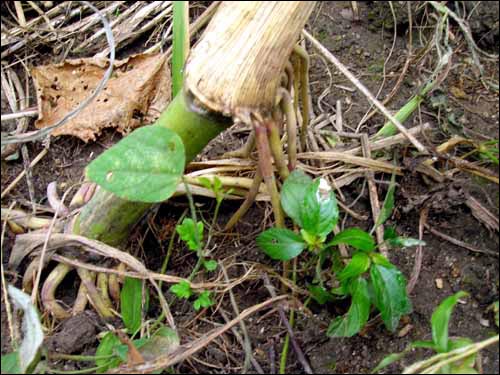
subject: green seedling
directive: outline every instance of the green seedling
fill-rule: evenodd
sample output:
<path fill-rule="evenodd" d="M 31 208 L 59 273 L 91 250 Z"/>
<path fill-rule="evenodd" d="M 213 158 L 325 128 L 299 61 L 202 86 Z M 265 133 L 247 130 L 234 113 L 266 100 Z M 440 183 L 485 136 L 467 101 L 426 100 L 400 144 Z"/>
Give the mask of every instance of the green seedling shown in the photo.
<path fill-rule="evenodd" d="M 351 297 L 351 305 L 346 315 L 333 319 L 326 334 L 333 337 L 348 337 L 357 334 L 364 326 L 368 320 L 373 305 L 381 314 L 382 319 L 389 331 L 395 331 L 402 316 L 411 312 L 411 305 L 406 290 L 406 281 L 402 273 L 382 255 L 376 251 L 378 247 L 372 235 L 358 228 L 349 228 L 328 239 L 338 221 L 339 212 L 335 196 L 327 182 L 322 179 L 313 180 L 303 172 L 296 170 L 286 179 L 281 192 L 281 204 L 285 212 L 300 229 L 300 234 L 286 228 L 271 228 L 257 236 L 257 244 L 267 255 L 276 260 L 287 261 L 299 256 L 305 251 L 316 265 L 315 281 L 309 288 L 311 297 L 319 303 L 326 303 L 339 298 Z M 386 244 L 402 247 L 424 244 L 418 240 L 400 237 L 392 229 L 387 232 Z M 332 265 L 332 272 L 339 286 L 328 291 L 322 278 L 323 267 L 329 259 Z M 342 243 L 355 249 L 348 264 L 344 266 L 335 248 Z M 393 193 L 390 188 L 384 207 L 385 212 L 377 221 L 376 225 L 382 224 L 389 216 L 394 204 Z"/>
<path fill-rule="evenodd" d="M 406 369 L 404 373 L 419 373 L 462 374 L 473 374 L 478 373 L 474 366 L 479 348 L 475 348 L 472 340 L 465 338 L 449 338 L 448 330 L 450 318 L 454 308 L 460 298 L 466 297 L 467 293 L 461 291 L 442 301 L 432 315 L 431 321 L 432 335 L 432 340 L 428 341 L 416 341 L 411 343 L 403 352 L 392 354 L 384 358 L 372 372 L 374 373 L 401 359 L 412 350 L 418 348 L 432 349 L 437 355 L 423 361 L 415 364 Z"/>

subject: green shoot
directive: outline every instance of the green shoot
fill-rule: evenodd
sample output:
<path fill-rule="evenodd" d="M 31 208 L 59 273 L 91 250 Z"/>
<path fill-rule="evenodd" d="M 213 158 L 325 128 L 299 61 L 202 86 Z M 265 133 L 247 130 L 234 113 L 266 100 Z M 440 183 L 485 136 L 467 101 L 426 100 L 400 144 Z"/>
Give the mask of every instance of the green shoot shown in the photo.
<path fill-rule="evenodd" d="M 174 1 L 173 8 L 173 36 L 172 69 L 172 97 L 174 97 L 182 90 L 183 82 L 183 71 L 185 62 L 189 53 L 189 1 Z"/>

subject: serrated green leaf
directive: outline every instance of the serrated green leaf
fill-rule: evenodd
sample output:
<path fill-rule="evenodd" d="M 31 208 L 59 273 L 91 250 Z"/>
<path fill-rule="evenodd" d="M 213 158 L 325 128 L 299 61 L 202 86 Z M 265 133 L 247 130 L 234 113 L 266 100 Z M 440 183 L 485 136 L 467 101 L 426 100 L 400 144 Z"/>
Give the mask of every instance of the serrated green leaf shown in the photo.
<path fill-rule="evenodd" d="M 393 333 L 398 326 L 401 316 L 411 312 L 411 304 L 406 291 L 406 281 L 402 273 L 395 267 L 387 267 L 377 264 L 373 264 L 370 269 L 370 273 L 374 294 L 374 304 L 380 312 L 385 325 Z"/>
<path fill-rule="evenodd" d="M 343 270 L 339 274 L 337 277 L 341 283 L 351 278 L 354 278 L 362 274 L 367 271 L 370 266 L 371 261 L 369 256 L 365 253 L 361 252 L 356 252 L 353 256 L 351 260 Z"/>
<path fill-rule="evenodd" d="M 206 270 L 210 272 L 215 270 L 216 269 L 218 264 L 217 261 L 213 260 L 208 260 L 210 261 L 204 261 L 203 264 Z"/>
<path fill-rule="evenodd" d="M 324 288 L 318 285 L 309 285 L 308 288 L 309 291 L 311 296 L 314 300 L 320 304 L 324 304 L 328 302 L 333 300 L 333 296 Z"/>
<path fill-rule="evenodd" d="M 4 374 L 22 374 L 25 372 L 21 370 L 20 365 L 19 353 L 16 351 L 9 353 L 1 356 L 1 373 Z"/>
<path fill-rule="evenodd" d="M 174 131 L 158 125 L 140 127 L 107 150 L 89 164 L 86 170 L 87 177 L 92 181 L 121 198 L 131 201 L 154 203 L 166 200 L 174 193 L 183 175 L 185 163 L 185 150 L 181 139 Z"/>
<path fill-rule="evenodd" d="M 265 231 L 258 236 L 256 240 L 259 247 L 269 256 L 273 259 L 285 261 L 293 258 L 297 256 L 306 248 L 306 244 L 303 240 L 302 237 L 290 230 L 281 228 L 272 228 Z"/>
<path fill-rule="evenodd" d="M 466 292 L 461 291 L 444 299 L 435 311 L 433 312 L 431 320 L 432 332 L 432 337 L 434 342 L 436 346 L 436 350 L 440 353 L 448 352 L 448 327 L 450 318 L 454 307 L 460 298 L 462 298 L 468 295 Z"/>
<path fill-rule="evenodd" d="M 391 215 L 394 208 L 394 195 L 396 186 L 396 182 L 395 178 L 396 176 L 393 172 L 387 193 L 382 207 L 373 229 L 372 228 L 372 232 L 379 226 L 385 222 Z"/>
<path fill-rule="evenodd" d="M 19 367 L 22 373 L 26 373 L 34 369 L 39 360 L 39 354 L 40 348 L 43 342 L 44 336 L 38 312 L 35 306 L 32 304 L 30 296 L 26 294 L 19 289 L 9 284 L 7 287 L 8 293 L 16 310 L 22 310 L 23 314 L 22 323 L 22 328 L 23 338 L 20 345 L 17 349 L 19 363 Z"/>
<path fill-rule="evenodd" d="M 327 335 L 331 337 L 351 337 L 358 333 L 364 326 L 369 318 L 370 306 L 370 299 L 366 280 L 359 278 L 353 281 L 354 285 L 352 285 L 352 298 L 351 305 L 346 315 L 337 318 L 332 321 L 327 331 Z"/>
<path fill-rule="evenodd" d="M 193 306 L 196 311 L 200 310 L 202 308 L 207 308 L 211 306 L 216 303 L 210 298 L 210 292 L 208 291 L 203 291 L 194 302 Z"/>
<path fill-rule="evenodd" d="M 192 295 L 192 291 L 190 285 L 187 281 L 183 280 L 178 283 L 171 286 L 169 290 L 177 296 L 177 297 L 187 299 Z"/>
<path fill-rule="evenodd" d="M 181 224 L 176 226 L 176 230 L 182 240 L 187 244 L 189 249 L 195 251 L 200 250 L 202 246 L 201 242 L 203 235 L 204 226 L 202 221 L 197 222 L 198 232 L 196 236 L 195 230 L 195 226 L 194 221 L 190 218 L 185 218 Z"/>
<path fill-rule="evenodd" d="M 96 357 L 103 357 L 112 355 L 116 353 L 115 351 L 117 347 L 121 345 L 119 338 L 112 332 L 107 332 L 103 337 L 96 351 Z M 118 367 L 122 362 L 119 357 L 114 357 L 110 358 L 97 358 L 95 362 L 97 366 L 101 368 L 96 372 L 100 373 L 104 373 L 109 369 Z"/>
<path fill-rule="evenodd" d="M 120 293 L 120 304 L 122 319 L 126 327 L 131 334 L 136 332 L 140 328 L 142 320 L 143 280 L 129 277 L 125 277 L 124 284 Z"/>
<path fill-rule="evenodd" d="M 419 245 L 424 246 L 426 245 L 425 241 L 419 240 L 414 238 L 404 237 L 396 237 L 388 240 L 387 241 L 388 244 L 392 247 L 408 247 L 417 246 Z"/>
<path fill-rule="evenodd" d="M 302 228 L 303 227 L 301 217 L 302 204 L 306 193 L 307 187 L 312 183 L 312 179 L 303 172 L 299 170 L 294 170 L 287 178 L 284 183 L 281 192 L 281 202 L 284 212 L 297 224 Z"/>
<path fill-rule="evenodd" d="M 321 237 L 325 237 L 332 231 L 338 220 L 339 212 L 335 196 L 330 189 L 324 189 L 321 185 L 321 179 L 317 179 L 307 187 L 301 211 L 302 228 L 310 234 Z"/>
<path fill-rule="evenodd" d="M 369 252 L 375 249 L 376 245 L 374 240 L 372 236 L 366 232 L 358 228 L 349 228 L 339 233 L 334 237 L 332 241 L 327 244 L 327 247 L 331 246 L 335 246 L 339 244 L 347 244 L 359 250 L 365 251 Z"/>

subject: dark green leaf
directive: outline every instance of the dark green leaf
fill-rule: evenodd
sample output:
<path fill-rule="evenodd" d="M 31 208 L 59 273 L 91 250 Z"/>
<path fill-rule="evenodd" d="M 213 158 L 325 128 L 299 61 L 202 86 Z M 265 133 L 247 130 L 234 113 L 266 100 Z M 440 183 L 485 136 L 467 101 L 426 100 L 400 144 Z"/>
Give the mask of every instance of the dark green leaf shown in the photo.
<path fill-rule="evenodd" d="M 359 278 L 353 281 L 352 290 L 353 291 L 351 305 L 346 315 L 337 318 L 332 321 L 327 331 L 327 335 L 331 337 L 350 337 L 358 333 L 364 326 L 369 318 L 370 306 L 370 299 L 366 280 Z"/>
<path fill-rule="evenodd" d="M 210 292 L 208 291 L 203 291 L 194 302 L 193 306 L 196 311 L 197 311 L 202 308 L 207 308 L 211 306 L 216 303 L 210 298 Z"/>
<path fill-rule="evenodd" d="M 406 281 L 402 273 L 396 267 L 387 267 L 377 264 L 373 264 L 370 269 L 370 273 L 374 294 L 374 301 L 375 305 L 380 312 L 385 325 L 391 332 L 395 331 L 399 323 L 401 316 L 411 312 L 411 304 L 407 295 L 406 288 Z"/>
<path fill-rule="evenodd" d="M 143 282 L 142 280 L 129 277 L 125 277 L 124 285 L 120 293 L 120 301 L 121 313 L 123 321 L 128 330 L 131 334 L 136 332 L 140 328 L 142 319 L 142 292 Z"/>
<path fill-rule="evenodd" d="M 154 125 L 139 128 L 107 150 L 89 164 L 86 170 L 87 177 L 94 182 L 121 198 L 131 201 L 146 202 L 150 203 L 163 201 L 169 198 L 175 191 L 184 171 L 185 161 L 185 151 L 181 138 L 173 131 L 162 126 Z"/>
<path fill-rule="evenodd" d="M 284 211 L 292 220 L 302 228 L 301 212 L 303 203 L 307 188 L 313 180 L 303 172 L 299 170 L 294 170 L 284 182 L 281 192 L 281 203 Z"/>
<path fill-rule="evenodd" d="M 208 260 L 210 261 L 204 261 L 203 264 L 206 270 L 210 272 L 210 271 L 214 271 L 217 267 L 218 264 L 217 261 L 213 260 Z"/>
<path fill-rule="evenodd" d="M 271 228 L 260 234 L 256 240 L 259 247 L 269 256 L 273 259 L 285 261 L 293 258 L 297 256 L 305 249 L 306 245 L 301 236 L 300 236 L 288 229 L 276 228 Z"/>
<path fill-rule="evenodd" d="M 202 221 L 197 222 L 198 232 L 196 235 L 195 230 L 195 226 L 194 221 L 190 218 L 185 218 L 181 224 L 176 226 L 176 230 L 182 240 L 186 242 L 190 250 L 196 251 L 201 249 L 201 241 L 203 237 L 204 226 Z"/>
<path fill-rule="evenodd" d="M 433 340 L 436 346 L 436 350 L 440 353 L 448 352 L 448 327 L 450 318 L 454 307 L 460 298 L 462 298 L 468 295 L 466 292 L 461 291 L 451 296 L 446 298 L 438 307 L 434 312 L 431 319 L 432 330 L 432 334 Z"/>
<path fill-rule="evenodd" d="M 427 244 L 425 242 L 417 239 L 405 237 L 397 237 L 387 240 L 387 242 L 391 247 L 409 247 L 421 245 L 424 246 Z"/>
<path fill-rule="evenodd" d="M 365 251 L 372 251 L 376 245 L 374 240 L 372 236 L 366 232 L 358 228 L 350 228 L 341 232 L 335 236 L 331 242 L 327 244 L 327 247 L 336 245 L 341 244 L 347 244 L 357 249 Z"/>
<path fill-rule="evenodd" d="M 173 293 L 178 297 L 187 299 L 192 295 L 192 291 L 190 285 L 187 281 L 181 281 L 177 284 L 175 284 L 171 286 L 169 290 Z"/>
<path fill-rule="evenodd" d="M 318 285 L 309 285 L 308 288 L 309 291 L 311 296 L 314 300 L 320 304 L 324 304 L 328 302 L 333 300 L 333 296 L 324 288 Z"/>
<path fill-rule="evenodd" d="M 397 176 L 393 173 L 387 193 L 382 207 L 373 230 L 377 227 L 385 222 L 391 215 L 394 208 L 394 196 L 396 184 L 395 176 Z"/>
<path fill-rule="evenodd" d="M 305 230 L 310 234 L 322 237 L 326 236 L 332 231 L 338 220 L 339 211 L 335 197 L 330 187 L 326 181 L 324 182 L 325 186 L 321 186 L 321 179 L 317 179 L 307 187 L 301 211 L 301 218 L 303 229 Z"/>
<path fill-rule="evenodd" d="M 20 365 L 19 355 L 17 351 L 14 351 L 14 352 L 6 354 L 1 356 L 1 373 L 4 374 L 21 374 L 25 372 L 21 370 Z"/>
<path fill-rule="evenodd" d="M 370 258 L 366 253 L 360 252 L 356 252 L 353 256 L 351 260 L 338 276 L 338 280 L 342 283 L 348 279 L 356 277 L 362 274 L 367 271 L 371 263 Z"/>
<path fill-rule="evenodd" d="M 397 233 L 394 227 L 393 226 L 389 226 L 384 229 L 384 240 L 387 240 L 392 239 L 398 237 Z"/>
<path fill-rule="evenodd" d="M 121 345 L 119 338 L 112 332 L 107 332 L 102 339 L 96 351 L 96 357 L 109 356 L 114 354 L 117 347 Z M 109 369 L 114 368 L 120 365 L 121 361 L 119 357 L 115 357 L 113 358 L 99 358 L 95 361 L 97 366 L 102 367 L 98 371 L 98 373 L 104 373 Z"/>

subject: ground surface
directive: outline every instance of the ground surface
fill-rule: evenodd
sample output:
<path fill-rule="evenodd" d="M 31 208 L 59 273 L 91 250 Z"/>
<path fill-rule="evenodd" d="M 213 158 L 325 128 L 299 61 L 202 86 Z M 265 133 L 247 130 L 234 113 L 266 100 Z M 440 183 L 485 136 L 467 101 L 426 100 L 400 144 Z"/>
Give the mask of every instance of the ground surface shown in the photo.
<path fill-rule="evenodd" d="M 475 253 L 442 240 L 426 231 L 422 270 L 415 289 L 411 295 L 414 311 L 402 320 L 399 333 L 390 334 L 377 319 L 373 319 L 360 335 L 347 339 L 330 339 L 324 334 L 332 317 L 345 312 L 345 306 L 309 304 L 310 313 L 299 313 L 294 328 L 297 339 L 316 373 L 368 373 L 387 354 L 402 351 L 411 341 L 430 339 L 430 319 L 432 312 L 444 298 L 460 290 L 468 291 L 471 295 L 464 304 L 457 305 L 450 324 L 450 335 L 467 337 L 479 341 L 499 332 L 486 309 L 491 303 L 498 300 L 499 277 L 497 256 Z M 401 180 L 397 192 L 395 213 L 388 223 L 395 225 L 399 233 L 418 238 L 418 225 L 421 205 L 414 203 L 419 196 L 439 194 L 440 204 L 433 205 L 429 215 L 428 224 L 446 234 L 483 250 L 498 252 L 498 232 L 491 232 L 475 219 L 462 200 L 451 198 L 469 193 L 498 216 L 498 185 L 460 173 L 441 186 L 429 185 L 418 174 L 408 174 Z M 336 55 L 376 94 L 382 82 L 382 67 L 392 45 L 392 23 L 385 27 L 373 27 L 370 17 L 384 17 L 391 20 L 389 9 L 360 4 L 361 21 L 354 23 L 346 3 L 325 2 L 315 8 L 309 26 L 315 36 Z M 462 63 L 467 57 L 466 48 L 462 48 L 455 57 L 456 64 L 441 87 L 441 93 L 448 97 L 448 114 L 454 113 L 461 120 L 459 128 L 452 127 L 426 102 L 422 107 L 421 115 L 408 120 L 408 125 L 429 121 L 435 129 L 425 142 L 429 146 L 438 144 L 455 134 L 461 134 L 481 140 L 481 134 L 498 139 L 498 95 L 487 92 L 478 80 L 472 79 Z M 71 138 L 62 137 L 52 141 L 49 154 L 36 166 L 33 176 L 34 194 L 37 203 L 45 204 L 47 183 L 54 181 L 70 184 L 81 180 L 83 167 L 91 160 L 120 137 L 108 130 L 96 143 L 86 144 Z M 245 264 L 257 262 L 280 270 L 280 265 L 267 259 L 255 245 L 255 236 L 270 225 L 268 208 L 262 202 L 254 206 L 231 234 L 217 232 L 214 241 L 214 259 L 231 259 L 236 265 L 229 270 L 230 276 L 242 275 Z M 353 85 L 332 68 L 313 55 L 310 79 L 315 112 L 330 112 L 338 99 L 343 103 L 345 125 L 355 129 L 370 106 L 359 92 L 339 88 Z M 134 230 L 129 246 L 132 253 L 142 259 L 150 270 L 157 270 L 161 267 L 169 239 L 176 222 L 188 204 L 183 197 L 164 204 L 149 218 L 161 231 L 153 234 L 146 220 Z M 238 373 L 245 354 L 231 333 L 217 339 L 204 350 L 176 367 L 176 371 L 184 373 Z M 285 331 L 276 312 L 269 315 L 258 314 L 246 321 L 256 357 L 266 372 L 272 369 L 270 353 L 276 353 L 275 364 L 277 368 Z M 57 350 L 89 354 L 94 352 L 98 342 L 91 332 L 103 330 L 102 326 L 92 324 L 96 319 L 85 316 L 54 327 L 48 346 Z M 184 343 L 196 338 L 223 321 L 216 309 L 198 315 L 186 302 L 175 302 L 171 307 Z M 406 58 L 407 28 L 402 20 L 392 56 L 386 67 L 386 73 L 395 72 L 386 81 L 379 97 L 384 98 L 394 85 Z M 247 281 L 233 289 L 240 311 L 270 297 L 261 281 Z M 398 93 L 387 107 L 397 110 L 406 102 L 420 83 L 419 67 L 411 66 Z M 189 275 L 196 259 L 179 244 L 174 250 L 168 273 L 181 276 Z M 212 157 L 234 148 L 245 140 L 242 133 L 225 135 L 209 147 L 206 156 Z M 392 251 L 389 258 L 409 277 L 413 267 L 415 249 Z M 499 373 L 499 348 L 489 348 L 482 352 L 482 363 L 485 373 Z M 22 161 L 2 162 L 2 190 L 23 170 Z M 19 183 L 2 205 L 15 199 L 21 202 L 30 201 L 26 183 Z M 210 223 L 214 202 L 208 199 L 198 199 L 198 204 L 204 220 Z M 354 201 L 363 188 L 359 180 L 342 190 L 348 202 Z M 230 202 L 223 204 L 217 223 L 222 227 L 236 209 L 236 205 Z M 59 298 L 69 301 L 76 291 L 75 279 L 68 278 Z M 425 352 L 415 352 L 387 371 L 401 371 L 402 367 L 422 358 Z M 372 134 L 383 122 L 383 118 L 376 114 L 361 129 Z M 369 215 L 369 199 L 365 193 L 351 209 Z M 344 227 L 358 226 L 367 229 L 372 224 L 346 216 Z M 287 371 L 298 374 L 303 370 L 291 351 Z M 15 235 L 7 231 L 3 257 L 7 259 Z M 485 64 L 489 76 L 498 82 L 498 65 Z M 451 97 L 452 87 L 460 87 L 467 95 L 463 98 Z M 2 303 L 2 338 L 8 337 L 4 307 Z M 154 318 L 160 313 L 157 304 L 152 303 L 148 316 Z M 220 307 L 231 314 L 232 310 L 226 294 Z M 54 364 L 62 369 L 78 369 L 73 362 Z M 29 144 L 31 159 L 41 150 L 41 146 Z M 378 187 L 380 197 L 385 195 L 387 185 L 382 183 Z M 2 339 L 2 353 L 9 351 L 8 340 Z M 15 282 L 15 273 L 7 273 L 9 280 Z M 398 155 L 411 159 L 401 148 Z M 71 337 L 81 337 L 78 343 L 72 342 Z M 442 279 L 442 286 L 437 287 L 436 279 Z M 80 336 L 75 330 L 85 327 Z M 329 87 L 330 93 L 322 95 Z"/>

